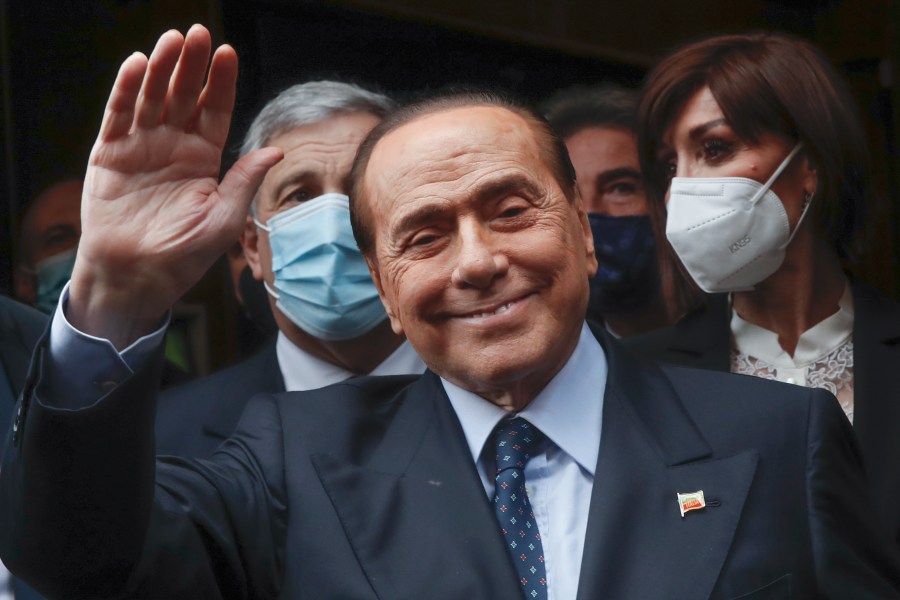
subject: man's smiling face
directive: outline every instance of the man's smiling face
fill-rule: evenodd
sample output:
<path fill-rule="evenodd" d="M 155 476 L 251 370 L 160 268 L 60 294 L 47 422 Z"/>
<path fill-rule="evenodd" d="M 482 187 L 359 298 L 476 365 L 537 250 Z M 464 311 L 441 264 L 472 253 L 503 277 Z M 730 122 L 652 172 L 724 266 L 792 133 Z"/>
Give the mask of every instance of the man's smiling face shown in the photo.
<path fill-rule="evenodd" d="M 375 145 L 366 169 L 363 186 L 375 236 L 373 274 L 396 332 L 405 333 L 422 358 L 435 372 L 460 386 L 492 399 L 512 395 L 530 401 L 564 364 L 576 345 L 586 308 L 589 278 L 597 268 L 589 225 L 579 202 L 569 201 L 552 174 L 530 124 L 515 112 L 495 106 L 473 106 L 444 110 L 419 117 L 389 133 Z"/>

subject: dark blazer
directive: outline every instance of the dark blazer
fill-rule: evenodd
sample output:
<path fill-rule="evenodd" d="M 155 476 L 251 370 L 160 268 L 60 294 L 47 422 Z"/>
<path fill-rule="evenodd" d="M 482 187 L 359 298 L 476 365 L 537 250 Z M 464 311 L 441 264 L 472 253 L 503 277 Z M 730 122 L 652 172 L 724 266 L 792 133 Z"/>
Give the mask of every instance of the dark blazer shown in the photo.
<path fill-rule="evenodd" d="M 8 441 L 0 476 L 0 554 L 14 569 L 50 595 L 77 597 L 182 598 L 451 599 L 521 600 L 521 591 L 458 421 L 436 375 L 356 379 L 311 392 L 256 396 L 247 406 L 236 433 L 207 461 L 152 457 L 155 371 L 151 366 L 132 375 L 94 405 L 77 411 L 53 409 L 42 396 L 43 347 L 27 384 L 22 415 Z M 833 397 L 825 392 L 729 374 L 639 365 L 603 332 L 598 332 L 610 366 L 604 399 L 601 445 L 589 515 L 578 599 L 785 598 L 896 598 L 900 565 L 869 510 L 850 427 Z M 711 506 L 681 517 L 675 493 L 703 490 Z"/>
<path fill-rule="evenodd" d="M 900 305 L 865 284 L 852 282 L 854 310 L 854 426 L 876 507 L 894 539 L 900 544 L 900 345 Z M 668 363 L 720 371 L 730 370 L 730 313 L 725 294 L 710 295 L 708 306 L 693 312 L 672 327 L 630 339 L 625 342 L 636 355 Z"/>
<path fill-rule="evenodd" d="M 45 328 L 48 320 L 47 316 L 32 308 L 4 296 L 0 295 L 0 366 L 3 370 L 13 398 L 17 396 L 21 390 L 25 380 L 32 351 Z M 16 600 L 39 600 L 40 596 L 20 580 L 13 577 L 11 583 Z M 0 395 L 6 401 L 0 401 L 0 422 L 5 427 L 10 423 L 15 405 L 4 395 Z"/>
<path fill-rule="evenodd" d="M 208 376 L 162 392 L 157 406 L 156 431 L 157 454 L 202 458 L 211 455 L 220 444 L 233 433 L 246 405 L 255 394 L 285 392 L 285 384 L 277 359 L 274 339 L 255 355 L 233 366 Z"/>

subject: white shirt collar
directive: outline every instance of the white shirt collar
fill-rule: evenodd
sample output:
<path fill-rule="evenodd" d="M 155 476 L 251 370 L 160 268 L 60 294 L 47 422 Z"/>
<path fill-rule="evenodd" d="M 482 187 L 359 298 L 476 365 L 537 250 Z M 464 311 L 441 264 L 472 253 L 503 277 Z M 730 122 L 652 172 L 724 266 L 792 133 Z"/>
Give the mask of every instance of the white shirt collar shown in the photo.
<path fill-rule="evenodd" d="M 579 465 L 593 476 L 597 463 L 602 425 L 602 412 L 607 373 L 607 365 L 602 348 L 585 323 L 573 354 L 559 372 L 527 407 L 519 415 L 533 424 L 563 451 L 572 457 Z M 441 378 L 442 383 L 460 422 L 474 462 L 478 461 L 484 446 L 498 422 L 508 416 L 508 412 L 475 394 Z"/>
<path fill-rule="evenodd" d="M 799 367 L 813 363 L 825 356 L 844 343 L 852 336 L 854 318 L 854 311 L 851 287 L 847 284 L 838 303 L 838 310 L 800 335 L 793 357 L 783 350 L 778 341 L 778 334 L 744 320 L 733 309 L 730 327 L 737 351 L 764 361 L 777 367 Z"/>
<path fill-rule="evenodd" d="M 280 370 L 283 376 L 287 391 L 301 391 L 315 389 L 343 381 L 357 375 L 345 369 L 311 355 L 297 346 L 279 330 L 276 342 L 276 353 Z M 422 373 L 425 369 L 424 364 L 408 341 L 404 341 L 398 348 L 370 373 L 370 375 L 394 375 Z"/>

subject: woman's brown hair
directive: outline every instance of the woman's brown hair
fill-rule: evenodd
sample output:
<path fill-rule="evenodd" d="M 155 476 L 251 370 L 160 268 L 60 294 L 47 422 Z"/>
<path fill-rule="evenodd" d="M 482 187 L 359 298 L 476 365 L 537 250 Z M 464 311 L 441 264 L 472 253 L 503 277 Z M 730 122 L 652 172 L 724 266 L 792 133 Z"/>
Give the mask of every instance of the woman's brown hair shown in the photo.
<path fill-rule="evenodd" d="M 665 195 L 668 185 L 666 169 L 659 156 L 662 138 L 673 124 L 687 101 L 707 85 L 732 129 L 741 138 L 752 144 L 764 132 L 803 142 L 803 153 L 817 173 L 818 185 L 811 216 L 842 259 L 856 259 L 857 237 L 864 224 L 868 186 L 868 151 L 855 104 L 844 81 L 821 53 L 807 42 L 781 34 L 753 33 L 713 37 L 684 46 L 661 61 L 647 77 L 638 111 L 638 142 L 641 165 L 647 184 L 654 224 L 664 240 L 665 218 Z M 660 243 L 663 286 L 675 313 L 695 305 L 699 292 L 668 245 Z"/>

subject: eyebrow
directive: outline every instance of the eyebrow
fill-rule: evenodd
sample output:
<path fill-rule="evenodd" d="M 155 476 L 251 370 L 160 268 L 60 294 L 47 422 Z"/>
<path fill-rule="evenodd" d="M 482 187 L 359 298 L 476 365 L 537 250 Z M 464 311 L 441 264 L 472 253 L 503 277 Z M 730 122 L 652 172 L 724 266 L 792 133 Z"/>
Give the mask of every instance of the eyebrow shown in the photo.
<path fill-rule="evenodd" d="M 512 174 L 489 181 L 477 187 L 470 195 L 479 204 L 487 200 L 504 197 L 522 190 L 526 196 L 537 197 L 540 193 L 539 189 L 531 179 L 521 174 Z M 412 231 L 429 222 L 441 218 L 453 210 L 449 202 L 445 203 L 432 203 L 419 206 L 401 217 L 391 229 L 395 236 L 401 236 L 407 232 Z"/>
<path fill-rule="evenodd" d="M 619 167 L 602 172 L 597 177 L 597 181 L 598 187 L 602 187 L 610 182 L 615 180 L 629 178 L 641 180 L 641 175 L 638 170 L 630 167 Z"/>
<path fill-rule="evenodd" d="M 689 135 L 690 139 L 695 140 L 703 135 L 712 129 L 728 124 L 727 120 L 723 118 L 716 119 L 695 127 L 690 130 Z"/>

